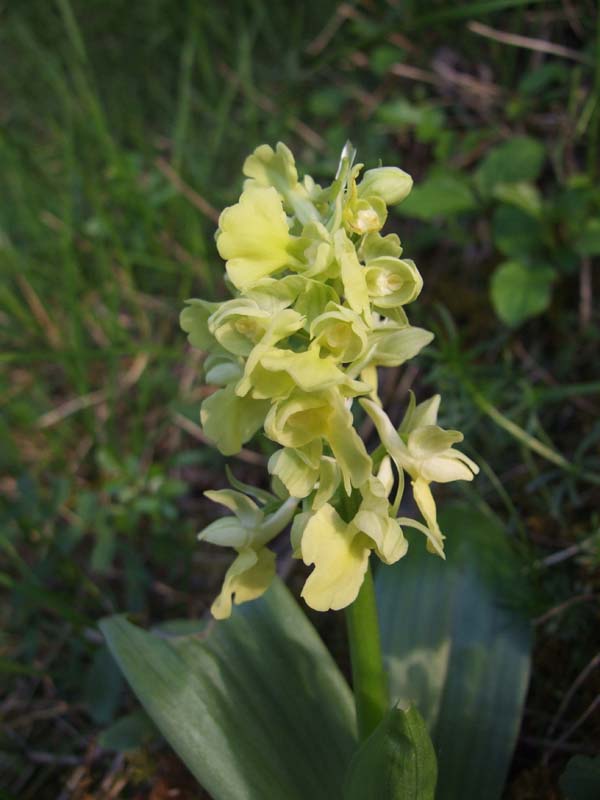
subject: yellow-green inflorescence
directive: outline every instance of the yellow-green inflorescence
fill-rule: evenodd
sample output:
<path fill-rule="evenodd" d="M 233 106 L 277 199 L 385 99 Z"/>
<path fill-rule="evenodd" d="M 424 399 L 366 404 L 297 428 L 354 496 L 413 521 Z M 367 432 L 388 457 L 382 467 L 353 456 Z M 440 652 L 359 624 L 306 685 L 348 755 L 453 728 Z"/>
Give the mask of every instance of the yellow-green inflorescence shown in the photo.
<path fill-rule="evenodd" d="M 404 307 L 419 297 L 423 278 L 411 260 L 403 259 L 401 242 L 396 234 L 381 235 L 389 206 L 401 202 L 411 190 L 412 178 L 397 167 L 381 167 L 361 173 L 363 165 L 353 165 L 353 148 L 346 146 L 333 184 L 323 189 L 307 174 L 300 182 L 292 152 L 280 142 L 275 149 L 263 144 L 247 158 L 243 170 L 247 178 L 239 202 L 222 212 L 216 237 L 217 249 L 226 262 L 227 282 L 233 298 L 219 303 L 190 299 L 180 318 L 191 344 L 205 351 L 205 381 L 219 388 L 202 403 L 201 420 L 205 433 L 225 456 L 236 454 L 259 429 L 279 447 L 268 460 L 273 492 L 253 489 L 233 480 L 235 489 L 207 492 L 208 497 L 234 512 L 205 527 L 199 538 L 238 552 L 211 610 L 216 618 L 229 617 L 233 605 L 261 596 L 275 575 L 275 555 L 267 545 L 291 523 L 292 554 L 313 567 L 301 593 L 308 605 L 317 610 L 340 609 L 354 602 L 373 552 L 387 565 L 398 561 L 408 550 L 402 527 L 413 527 L 425 533 L 428 550 L 443 557 L 443 536 L 439 528 L 430 483 L 472 479 L 478 466 L 452 446 L 463 440 L 460 432 L 444 430 L 437 425 L 439 395 L 417 405 L 412 394 L 402 425 L 396 430 L 380 404 L 377 388 L 377 368 L 403 365 L 432 340 L 432 333 L 409 324 Z M 382 445 L 371 457 L 355 428 L 352 407 L 357 399 L 376 427 Z M 407 473 L 423 522 L 397 516 Z"/>

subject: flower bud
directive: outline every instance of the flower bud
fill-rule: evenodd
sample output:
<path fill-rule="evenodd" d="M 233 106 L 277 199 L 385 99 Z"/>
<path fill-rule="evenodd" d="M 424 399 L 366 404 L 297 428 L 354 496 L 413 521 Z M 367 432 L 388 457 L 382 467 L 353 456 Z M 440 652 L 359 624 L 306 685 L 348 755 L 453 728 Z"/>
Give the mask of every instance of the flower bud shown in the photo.
<path fill-rule="evenodd" d="M 413 181 L 409 174 L 396 167 L 382 167 L 366 171 L 358 188 L 358 193 L 361 198 L 375 195 L 381 198 L 388 206 L 397 204 L 406 198 L 412 189 Z"/>

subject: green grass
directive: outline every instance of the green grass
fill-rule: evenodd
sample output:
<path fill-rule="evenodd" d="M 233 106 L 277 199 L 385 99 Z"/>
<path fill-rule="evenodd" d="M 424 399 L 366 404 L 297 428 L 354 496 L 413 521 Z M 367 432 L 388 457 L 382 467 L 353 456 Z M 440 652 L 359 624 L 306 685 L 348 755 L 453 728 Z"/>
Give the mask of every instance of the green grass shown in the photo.
<path fill-rule="evenodd" d="M 351 138 L 365 164 L 398 163 L 431 190 L 423 205 L 389 221 L 424 274 L 426 288 L 413 316 L 436 331 L 436 344 L 420 362 L 414 385 L 421 397 L 438 390 L 444 395 L 444 423 L 463 429 L 469 450 L 485 467 L 468 497 L 497 509 L 528 559 L 525 600 L 535 618 L 575 601 L 540 624 L 531 694 L 508 797 L 523 799 L 532 774 L 554 786 L 569 750 L 560 750 L 543 764 L 545 734 L 565 692 L 592 657 L 600 552 L 597 479 L 600 472 L 597 309 L 585 316 L 584 265 L 597 259 L 593 220 L 600 210 L 597 181 L 600 116 L 600 52 L 592 2 L 577 3 L 570 19 L 563 4 L 514 2 L 398 4 L 289 4 L 235 0 L 229 3 L 34 1 L 4 8 L 0 42 L 5 64 L 0 91 L 0 271 L 1 403 L 0 672 L 10 688 L 0 745 L 0 783 L 12 797 L 54 797 L 82 763 L 89 792 L 124 775 L 129 792 L 159 779 L 142 749 L 112 775 L 109 751 L 84 760 L 93 739 L 132 704 L 95 631 L 98 617 L 117 610 L 132 610 L 146 621 L 204 614 L 223 572 L 222 557 L 194 542 L 207 512 L 200 492 L 224 480 L 224 460 L 178 427 L 174 413 L 196 418 L 203 391 L 199 364 L 178 328 L 178 313 L 187 296 L 223 297 L 222 268 L 214 245 L 215 213 L 239 194 L 243 158 L 256 144 L 284 139 L 315 178 L 331 174 L 344 141 Z M 511 330 L 495 316 L 489 297 L 489 279 L 499 263 L 524 252 L 519 230 L 498 231 L 498 209 L 508 204 L 494 190 L 482 191 L 481 166 L 497 144 L 529 136 L 542 146 L 543 162 L 530 180 L 542 196 L 544 221 L 540 245 L 528 229 L 524 249 L 556 271 L 549 306 L 542 314 Z M 465 26 L 472 19 L 507 32 L 567 45 L 585 55 L 584 64 L 481 38 Z M 598 686 L 595 674 L 573 698 L 558 734 L 586 710 Z M 590 719 L 567 742 L 583 753 L 592 748 L 599 727 Z M 159 768 L 164 780 L 182 788 L 186 781 L 169 760 Z M 251 465 L 235 462 L 238 477 L 257 483 L 265 477 Z M 441 209 L 432 208 L 440 178 L 447 188 Z M 340 642 L 335 623 L 321 623 L 329 642 Z M 547 558 L 570 547 L 574 554 L 553 565 Z"/>

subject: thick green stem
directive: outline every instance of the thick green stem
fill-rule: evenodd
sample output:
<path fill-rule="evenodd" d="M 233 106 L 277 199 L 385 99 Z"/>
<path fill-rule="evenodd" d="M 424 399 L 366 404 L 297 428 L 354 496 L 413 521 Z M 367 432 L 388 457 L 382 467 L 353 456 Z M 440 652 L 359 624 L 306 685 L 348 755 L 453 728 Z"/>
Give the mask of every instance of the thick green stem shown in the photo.
<path fill-rule="evenodd" d="M 380 722 L 388 709 L 388 694 L 387 681 L 383 666 L 374 585 L 370 567 L 369 567 L 357 598 L 346 610 L 346 615 L 351 657 L 353 683 L 356 707 L 359 738 L 362 741 L 370 735 Z"/>

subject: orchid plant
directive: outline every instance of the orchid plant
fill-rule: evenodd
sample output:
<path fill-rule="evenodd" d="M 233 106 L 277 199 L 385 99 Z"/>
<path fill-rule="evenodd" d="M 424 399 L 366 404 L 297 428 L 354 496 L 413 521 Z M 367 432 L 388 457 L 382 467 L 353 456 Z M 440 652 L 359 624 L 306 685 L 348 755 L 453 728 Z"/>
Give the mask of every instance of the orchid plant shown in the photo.
<path fill-rule="evenodd" d="M 479 467 L 456 447 L 463 434 L 438 426 L 439 394 L 418 403 L 411 392 L 400 427 L 393 426 L 378 394 L 378 368 L 403 366 L 434 339 L 431 332 L 411 325 L 404 309 L 418 297 L 424 282 L 413 260 L 404 258 L 399 236 L 382 233 L 390 206 L 403 202 L 412 188 L 412 178 L 396 166 L 363 170 L 350 143 L 344 148 L 333 183 L 323 188 L 307 174 L 300 180 L 293 155 L 284 144 L 259 146 L 244 162 L 245 185 L 238 202 L 221 213 L 216 241 L 231 298 L 220 302 L 189 299 L 180 319 L 191 345 L 204 351 L 204 380 L 216 389 L 204 400 L 200 413 L 204 434 L 225 455 L 234 455 L 260 431 L 274 446 L 268 461 L 271 491 L 242 484 L 230 474 L 231 488 L 205 492 L 209 499 L 231 511 L 205 527 L 198 538 L 236 553 L 210 610 L 218 628 L 214 642 L 174 645 L 171 651 L 121 620 L 104 623 L 109 644 L 150 714 L 193 771 L 218 798 L 264 797 L 275 800 L 309 796 L 433 800 L 436 778 L 435 756 L 425 725 L 415 708 L 395 707 L 383 661 L 370 556 L 390 566 L 408 555 L 407 528 L 423 535 L 427 551 L 444 560 L 444 541 L 431 484 L 472 480 Z M 320 688 L 309 690 L 303 742 L 330 730 L 339 750 L 313 790 L 307 772 L 294 784 L 292 756 L 278 778 L 271 763 L 259 775 L 240 754 L 241 785 L 226 779 L 216 756 L 235 760 L 235 741 L 248 737 L 249 752 L 261 751 L 254 737 L 268 736 L 278 708 L 289 701 L 274 677 L 272 686 L 256 683 L 259 697 L 249 700 L 227 676 L 228 663 L 219 656 L 219 641 L 240 655 L 241 669 L 267 653 L 257 643 L 280 654 L 272 666 L 287 664 L 282 682 L 291 681 L 300 695 L 314 679 L 292 665 L 294 649 L 302 641 L 303 660 L 310 651 L 311 675 L 319 676 Z M 353 708 L 346 707 L 346 685 L 322 645 L 278 580 L 273 541 L 289 528 L 291 554 L 310 568 L 300 595 L 315 612 L 346 609 L 354 694 Z M 241 634 L 248 616 L 233 606 L 247 603 L 268 620 L 270 633 Z M 381 442 L 370 454 L 356 427 L 367 414 Z M 408 476 L 419 518 L 400 515 Z M 237 724 L 240 707 L 248 704 L 248 731 Z M 222 743 L 214 756 L 197 752 L 216 740 Z M 221 698 L 220 712 L 211 705 L 211 692 Z M 293 735 L 279 727 L 281 737 Z"/>

